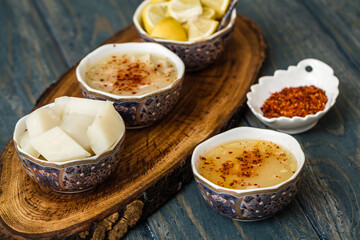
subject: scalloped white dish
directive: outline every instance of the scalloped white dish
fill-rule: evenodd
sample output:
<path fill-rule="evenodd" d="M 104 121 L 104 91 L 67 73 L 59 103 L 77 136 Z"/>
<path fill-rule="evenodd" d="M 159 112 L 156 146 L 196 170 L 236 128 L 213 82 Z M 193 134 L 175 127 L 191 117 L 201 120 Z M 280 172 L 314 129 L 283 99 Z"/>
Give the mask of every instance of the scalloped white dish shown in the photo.
<path fill-rule="evenodd" d="M 265 76 L 260 78 L 258 84 L 251 85 L 251 90 L 247 95 L 247 104 L 256 117 L 265 124 L 280 131 L 292 134 L 304 132 L 314 127 L 320 118 L 335 104 L 339 91 L 338 87 L 339 81 L 332 68 L 323 62 L 316 59 L 309 59 L 311 58 L 300 61 L 296 66 L 289 66 L 287 70 L 276 70 L 273 76 Z M 304 117 L 297 117 L 297 116 L 290 118 L 286 117 L 270 118 L 264 117 L 261 108 L 266 99 L 270 97 L 272 93 L 278 92 L 287 87 L 292 87 L 309 86 L 313 85 L 325 91 L 328 100 L 325 106 L 324 110 L 320 111 L 315 114 L 308 115 Z"/>

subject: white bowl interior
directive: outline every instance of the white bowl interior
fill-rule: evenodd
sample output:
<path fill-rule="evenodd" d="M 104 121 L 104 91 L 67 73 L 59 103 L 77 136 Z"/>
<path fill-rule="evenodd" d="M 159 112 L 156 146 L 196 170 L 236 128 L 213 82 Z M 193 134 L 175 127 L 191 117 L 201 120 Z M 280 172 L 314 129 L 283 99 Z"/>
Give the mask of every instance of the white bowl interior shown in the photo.
<path fill-rule="evenodd" d="M 215 189 L 231 191 L 235 193 L 245 193 L 253 191 L 258 191 L 276 189 L 286 183 L 295 179 L 302 169 L 305 162 L 305 156 L 302 150 L 300 145 L 295 138 L 287 134 L 278 132 L 271 130 L 254 128 L 250 127 L 238 127 L 217 135 L 205 141 L 197 146 L 192 154 L 192 158 L 191 162 L 194 175 Z M 197 170 L 199 157 L 203 155 L 213 148 L 222 144 L 235 141 L 242 140 L 247 140 L 263 140 L 270 141 L 279 145 L 283 147 L 292 153 L 297 161 L 298 165 L 298 168 L 294 175 L 289 179 L 277 185 L 269 187 L 263 188 L 250 189 L 242 190 L 237 190 L 225 188 L 219 186 L 211 182 L 199 174 Z"/>
<path fill-rule="evenodd" d="M 177 83 L 183 76 L 185 71 L 185 66 L 182 60 L 174 53 L 165 47 L 159 44 L 155 43 L 122 43 L 118 44 L 107 44 L 100 47 L 94 50 L 81 60 L 76 70 L 77 80 L 82 83 L 89 91 L 103 95 L 108 96 L 114 99 L 139 99 L 152 94 L 155 92 L 160 91 L 167 89 L 171 89 L 173 85 Z M 87 69 L 93 64 L 104 57 L 112 54 L 119 53 L 133 53 L 135 52 L 140 52 L 156 54 L 169 58 L 174 64 L 178 73 L 177 78 L 173 83 L 164 88 L 151 92 L 147 93 L 143 95 L 131 96 L 124 96 L 112 94 L 110 93 L 92 88 L 86 83 L 85 78 L 85 74 Z"/>
<path fill-rule="evenodd" d="M 255 110 L 262 113 L 261 109 L 260 109 L 266 99 L 269 98 L 272 93 L 280 91 L 286 87 L 293 87 L 306 86 L 313 85 L 324 90 L 328 98 L 327 106 L 331 105 L 332 101 L 337 94 L 336 90 L 338 86 L 338 82 L 337 78 L 333 75 L 333 71 L 331 67 L 317 60 L 313 59 L 307 59 L 302 61 L 296 66 L 290 66 L 288 70 L 277 70 L 273 76 L 267 76 L 259 78 L 259 84 L 261 87 L 252 86 L 251 90 L 256 90 L 256 95 L 251 103 Z M 311 67 L 312 71 L 310 72 L 306 71 L 306 67 Z"/>
<path fill-rule="evenodd" d="M 29 155 L 28 153 L 27 153 L 20 147 L 19 142 L 21 135 L 25 132 L 26 128 L 26 117 L 29 115 L 25 115 L 25 116 L 18 120 L 18 121 L 15 126 L 13 137 L 13 141 L 15 142 L 18 147 L 17 150 L 24 154 Z M 51 163 L 59 166 L 66 165 L 70 163 L 75 163 L 81 160 L 95 160 L 100 156 L 96 155 L 95 155 L 90 157 L 82 159 L 71 160 L 62 162 L 51 162 Z M 123 137 L 125 133 L 125 131 L 124 130 L 122 134 L 121 134 L 116 142 L 109 150 L 110 152 L 116 146 Z M 42 108 L 53 107 L 55 103 L 50 103 L 40 108 Z M 40 162 L 46 163 L 50 163 L 50 162 L 43 160 L 38 158 L 32 157 L 33 158 Z M 123 121 L 120 115 L 118 114 L 117 114 L 122 121 Z"/>
<path fill-rule="evenodd" d="M 276 70 L 273 76 L 265 76 L 260 78 L 258 84 L 251 86 L 251 90 L 247 95 L 248 100 L 247 103 L 252 112 L 263 122 L 271 127 L 273 127 L 291 133 L 298 133 L 307 130 L 313 126 L 317 121 L 322 116 L 334 105 L 339 92 L 338 88 L 339 82 L 338 78 L 335 76 L 332 68 L 326 64 L 316 59 L 304 59 L 295 66 L 291 66 L 286 70 Z M 324 109 L 312 115 L 308 115 L 304 117 L 297 117 L 297 116 L 290 118 L 286 117 L 270 118 L 264 117 L 261 108 L 266 99 L 270 97 L 273 92 L 278 92 L 287 87 L 311 86 L 309 85 L 313 85 L 324 90 L 328 99 Z"/>
<path fill-rule="evenodd" d="M 138 6 L 133 16 L 133 20 L 134 24 L 137 29 L 141 34 L 146 35 L 150 37 L 150 35 L 144 30 L 142 22 L 142 18 L 141 16 L 143 8 L 147 5 L 150 0 L 145 0 Z M 234 9 L 231 14 L 230 20 L 228 24 L 228 25 L 221 30 L 216 32 L 202 41 L 204 41 L 209 40 L 215 38 L 234 25 L 236 20 L 236 9 Z M 157 42 L 164 43 L 172 43 L 184 45 L 191 45 L 197 42 L 195 41 L 180 41 L 170 40 L 166 39 L 154 38 Z"/>

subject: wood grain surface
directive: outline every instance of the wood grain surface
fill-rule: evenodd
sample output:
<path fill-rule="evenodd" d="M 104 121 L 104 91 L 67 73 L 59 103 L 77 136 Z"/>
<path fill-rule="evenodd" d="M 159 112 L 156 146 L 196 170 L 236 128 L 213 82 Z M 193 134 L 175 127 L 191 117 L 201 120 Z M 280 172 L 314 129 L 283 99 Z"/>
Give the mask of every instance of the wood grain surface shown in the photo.
<path fill-rule="evenodd" d="M 187 73 L 185 77 L 180 101 L 175 108 L 165 119 L 154 125 L 143 129 L 127 131 L 123 150 L 120 156 L 120 161 L 117 170 L 106 182 L 95 189 L 81 194 L 59 194 L 43 188 L 34 183 L 23 171 L 12 142 L 8 144 L 0 157 L 2 168 L 0 179 L 0 202 L 4 203 L 0 211 L 0 222 L 13 233 L 27 238 L 52 237 L 59 236 L 63 237 L 89 229 L 91 224 L 99 221 L 113 213 L 123 209 L 130 203 L 138 199 L 146 203 L 140 217 L 145 218 L 173 194 L 180 189 L 182 184 L 192 179 L 190 165 L 188 160 L 194 147 L 199 143 L 220 130 L 238 108 L 244 103 L 245 95 L 256 76 L 265 57 L 265 44 L 259 31 L 253 23 L 244 17 L 239 16 L 231 39 L 223 55 L 208 69 L 194 73 Z M 54 101 L 57 96 L 81 96 L 81 91 L 78 85 L 74 67 L 48 88 L 37 101 L 36 108 Z M 105 42 L 109 43 L 139 41 L 134 25 L 130 25 Z M 151 202 L 145 202 L 147 198 L 152 198 Z"/>
<path fill-rule="evenodd" d="M 359 167 L 360 157 L 359 121 L 360 117 L 360 54 L 360 2 L 356 0 L 298 0 L 294 1 L 243 0 L 238 2 L 237 11 L 255 22 L 262 32 L 268 46 L 267 56 L 259 76 L 272 75 L 275 70 L 285 68 L 311 56 L 330 64 L 340 81 L 340 94 L 334 107 L 319 122 L 312 130 L 294 136 L 301 144 L 305 151 L 307 161 L 300 190 L 295 200 L 283 211 L 274 217 L 261 222 L 247 223 L 235 222 L 216 213 L 205 203 L 197 189 L 194 181 L 184 186 L 178 194 L 138 225 L 126 235 L 126 239 L 320 239 L 360 239 L 359 223 L 360 173 Z M 25 1 L 1 0 L 0 5 L 0 72 L 0 147 L 4 147 L 11 137 L 16 120 L 31 110 L 40 94 L 66 70 L 80 60 L 83 56 L 117 31 L 130 23 L 133 12 L 141 0 L 104 0 L 100 2 L 95 0 L 81 1 L 57 0 L 51 1 L 43 0 Z M 249 126 L 267 128 L 245 107 L 240 109 L 224 129 L 240 126 Z M 82 237 L 91 239 L 91 230 L 88 235 L 75 236 L 68 239 Z"/>

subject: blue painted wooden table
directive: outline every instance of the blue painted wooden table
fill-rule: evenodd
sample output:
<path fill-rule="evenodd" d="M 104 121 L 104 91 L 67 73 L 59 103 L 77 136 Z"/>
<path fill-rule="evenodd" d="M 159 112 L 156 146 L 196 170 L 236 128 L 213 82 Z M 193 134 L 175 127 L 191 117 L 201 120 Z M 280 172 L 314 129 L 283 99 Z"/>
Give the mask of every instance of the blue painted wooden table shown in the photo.
<path fill-rule="evenodd" d="M 360 93 L 360 0 L 299 0 L 295 1 L 243 0 L 238 3 L 237 12 L 253 20 L 260 27 L 268 46 L 267 57 L 259 75 L 270 75 L 277 69 L 285 69 L 289 65 L 294 65 L 302 59 L 311 57 L 319 59 L 329 64 L 334 70 L 340 81 L 340 94 L 335 105 L 319 122 L 312 130 L 295 136 L 305 151 L 307 160 L 300 191 L 294 200 L 285 210 L 273 217 L 264 221 L 247 223 L 237 222 L 219 215 L 207 206 L 198 191 L 194 181 L 188 184 L 173 198 L 144 221 L 140 223 L 126 235 L 126 239 L 287 239 L 297 238 L 316 239 L 360 239 L 359 213 L 360 191 Z M 0 148 L 4 147 L 11 138 L 16 121 L 31 110 L 41 93 L 64 72 L 91 50 L 117 31 L 131 23 L 134 10 L 141 0 L 70 1 L 66 0 L 49 1 L 43 0 L 25 1 L 0 0 Z M 265 128 L 245 106 L 234 116 L 230 127 L 247 126 Z"/>

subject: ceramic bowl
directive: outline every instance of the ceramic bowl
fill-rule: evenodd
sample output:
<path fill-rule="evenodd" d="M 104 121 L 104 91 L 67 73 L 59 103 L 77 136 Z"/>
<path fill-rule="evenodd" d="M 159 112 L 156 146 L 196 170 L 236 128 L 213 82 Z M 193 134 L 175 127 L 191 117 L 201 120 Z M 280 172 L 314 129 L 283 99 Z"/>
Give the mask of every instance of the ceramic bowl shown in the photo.
<path fill-rule="evenodd" d="M 20 148 L 19 139 L 26 129 L 26 116 L 23 116 L 17 123 L 14 131 L 13 140 L 17 154 L 22 165 L 28 175 L 36 182 L 45 187 L 61 193 L 76 193 L 89 190 L 101 183 L 115 171 L 118 165 L 120 158 L 120 154 L 123 144 L 125 136 L 125 131 L 120 137 L 111 149 L 98 156 L 94 156 L 82 159 L 60 162 L 51 162 L 33 157 Z M 54 104 L 48 104 L 43 107 L 52 107 Z"/>
<path fill-rule="evenodd" d="M 247 104 L 256 117 L 265 124 L 280 131 L 286 132 L 292 134 L 300 133 L 308 130 L 315 126 L 319 119 L 334 105 L 339 92 L 338 88 L 339 82 L 338 78 L 335 76 L 332 68 L 326 64 L 316 59 L 304 59 L 295 66 L 291 66 L 286 70 L 276 70 L 273 76 L 265 76 L 260 78 L 258 84 L 251 86 L 251 90 L 247 95 Z M 297 117 L 297 116 L 290 118 L 286 117 L 270 118 L 264 117 L 261 108 L 263 104 L 270 96 L 273 92 L 278 92 L 287 87 L 311 86 L 309 85 L 313 85 L 325 91 L 328 100 L 325 106 L 325 109 L 314 114 L 303 117 Z"/>
<path fill-rule="evenodd" d="M 140 39 L 147 42 L 156 42 L 161 44 L 168 48 L 177 54 L 184 62 L 186 67 L 186 71 L 194 71 L 202 69 L 206 67 L 213 62 L 223 53 L 226 46 L 231 36 L 234 29 L 236 18 L 236 10 L 234 9 L 231 14 L 230 20 L 227 26 L 221 30 L 216 32 L 204 40 L 200 41 L 179 41 L 169 40 L 165 39 L 153 38 L 144 30 L 141 15 L 143 8 L 147 5 L 150 0 L 146 0 L 141 3 L 136 10 L 133 16 L 133 21 Z"/>
<path fill-rule="evenodd" d="M 291 135 L 270 130 L 247 127 L 239 127 L 217 135 L 198 145 L 194 150 L 191 161 L 193 171 L 198 187 L 207 203 L 217 212 L 223 215 L 237 220 L 246 221 L 252 221 L 264 219 L 273 215 L 283 209 L 294 197 L 298 190 L 299 181 L 305 162 L 305 156 L 298 142 Z M 240 140 L 247 139 L 265 140 L 270 141 L 283 147 L 290 151 L 295 157 L 298 163 L 298 168 L 294 175 L 286 181 L 274 186 L 263 188 L 238 190 L 221 187 L 211 182 L 199 174 L 197 170 L 198 160 L 201 156 L 216 146 L 229 142 Z"/>
<path fill-rule="evenodd" d="M 109 44 L 101 46 L 93 51 L 81 60 L 76 70 L 76 75 L 84 96 L 91 99 L 104 100 L 108 100 L 114 102 L 114 106 L 124 120 L 127 128 L 140 128 L 148 126 L 161 119 L 169 113 L 175 106 L 179 99 L 184 77 L 185 68 L 184 64 L 180 58 L 170 50 L 159 44 L 155 43 L 122 43 L 118 44 Z M 88 66 L 93 63 L 106 56 L 116 53 L 131 53 L 136 52 L 152 53 L 164 56 L 174 63 L 178 73 L 177 79 L 170 85 L 164 88 L 143 95 L 129 96 L 124 96 L 112 94 L 107 92 L 95 89 L 89 86 L 85 80 L 85 74 Z"/>

